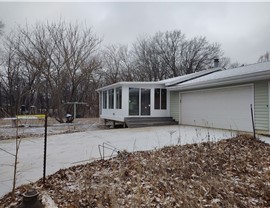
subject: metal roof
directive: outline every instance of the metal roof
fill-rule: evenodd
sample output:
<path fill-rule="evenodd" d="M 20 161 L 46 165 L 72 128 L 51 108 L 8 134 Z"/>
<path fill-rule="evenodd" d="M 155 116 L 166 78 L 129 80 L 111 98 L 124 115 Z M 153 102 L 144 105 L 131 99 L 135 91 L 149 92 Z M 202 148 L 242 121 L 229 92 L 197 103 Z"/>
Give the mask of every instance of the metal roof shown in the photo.
<path fill-rule="evenodd" d="M 189 80 L 194 79 L 198 77 L 204 76 L 208 74 L 214 73 L 215 72 L 220 71 L 223 69 L 221 68 L 213 68 L 209 69 L 197 72 L 190 74 L 180 76 L 163 80 L 157 82 L 161 83 L 166 85 L 164 86 L 171 86 L 188 81 Z"/>
<path fill-rule="evenodd" d="M 270 61 L 266 62 L 260 63 L 258 63 L 231 69 L 219 71 L 184 82 L 168 88 L 168 89 L 173 90 L 185 90 L 196 89 L 206 87 L 210 87 L 223 85 L 228 84 L 228 85 L 233 84 L 256 81 L 266 79 L 270 79 Z"/>

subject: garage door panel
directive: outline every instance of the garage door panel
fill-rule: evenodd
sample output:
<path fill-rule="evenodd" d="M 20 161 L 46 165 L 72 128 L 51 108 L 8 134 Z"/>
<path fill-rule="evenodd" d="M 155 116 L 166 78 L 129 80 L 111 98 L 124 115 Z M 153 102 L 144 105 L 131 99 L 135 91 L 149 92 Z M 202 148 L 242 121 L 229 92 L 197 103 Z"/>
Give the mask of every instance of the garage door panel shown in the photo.
<path fill-rule="evenodd" d="M 250 109 L 250 104 L 253 104 L 253 99 L 252 86 L 243 86 L 241 87 L 237 87 L 216 89 L 203 91 L 197 91 L 186 93 L 181 93 L 181 123 L 191 125 L 205 126 L 212 127 L 228 129 L 235 129 L 247 131 L 251 131 L 252 129 Z"/>

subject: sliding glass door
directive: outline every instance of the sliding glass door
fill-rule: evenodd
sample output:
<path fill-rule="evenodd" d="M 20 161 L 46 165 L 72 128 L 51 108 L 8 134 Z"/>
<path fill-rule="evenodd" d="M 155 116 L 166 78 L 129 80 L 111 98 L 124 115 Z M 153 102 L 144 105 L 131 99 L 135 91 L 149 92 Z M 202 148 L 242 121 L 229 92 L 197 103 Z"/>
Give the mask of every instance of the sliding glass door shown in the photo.
<path fill-rule="evenodd" d="M 149 89 L 143 89 L 142 87 L 141 92 L 141 115 L 150 115 L 150 94 L 151 90 Z"/>
<path fill-rule="evenodd" d="M 150 109 L 151 103 L 150 99 L 151 95 L 151 91 L 150 89 L 138 88 L 129 88 L 129 115 L 150 115 Z"/>
<path fill-rule="evenodd" d="M 139 88 L 129 88 L 129 115 L 139 115 L 139 97 L 140 91 L 139 93 Z"/>

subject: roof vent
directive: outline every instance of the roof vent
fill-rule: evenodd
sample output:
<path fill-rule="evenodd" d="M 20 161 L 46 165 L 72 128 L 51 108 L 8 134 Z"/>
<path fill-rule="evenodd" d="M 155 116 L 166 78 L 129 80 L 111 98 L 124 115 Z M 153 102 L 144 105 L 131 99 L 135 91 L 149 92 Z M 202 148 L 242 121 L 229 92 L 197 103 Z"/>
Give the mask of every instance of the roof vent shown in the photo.
<path fill-rule="evenodd" d="M 216 58 L 214 60 L 214 68 L 218 68 L 219 66 L 219 60 L 220 59 Z"/>

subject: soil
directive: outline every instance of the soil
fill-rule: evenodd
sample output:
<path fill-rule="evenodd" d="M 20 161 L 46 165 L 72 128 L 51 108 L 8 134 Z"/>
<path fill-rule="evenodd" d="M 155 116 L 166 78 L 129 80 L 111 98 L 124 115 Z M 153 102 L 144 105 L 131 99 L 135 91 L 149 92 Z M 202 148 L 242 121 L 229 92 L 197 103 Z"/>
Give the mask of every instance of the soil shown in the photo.
<path fill-rule="evenodd" d="M 270 207 L 270 145 L 246 135 L 241 135 L 234 138 L 213 142 L 208 142 L 197 144 L 191 144 L 179 146 L 169 146 L 158 150 L 130 153 L 123 151 L 115 157 L 108 160 L 98 160 L 85 165 L 80 165 L 60 170 L 54 174 L 47 177 L 45 186 L 40 179 L 35 183 L 22 186 L 16 189 L 15 200 L 12 200 L 11 193 L 0 199 L 0 207 L 12 207 L 20 203 L 22 194 L 31 187 L 36 189 L 41 193 L 46 193 L 51 197 L 57 207 L 139 207 L 246 207 Z"/>

